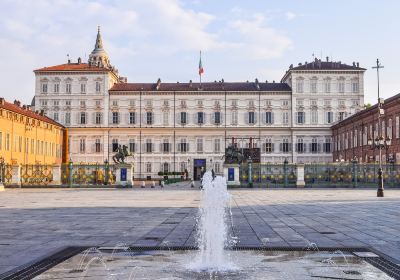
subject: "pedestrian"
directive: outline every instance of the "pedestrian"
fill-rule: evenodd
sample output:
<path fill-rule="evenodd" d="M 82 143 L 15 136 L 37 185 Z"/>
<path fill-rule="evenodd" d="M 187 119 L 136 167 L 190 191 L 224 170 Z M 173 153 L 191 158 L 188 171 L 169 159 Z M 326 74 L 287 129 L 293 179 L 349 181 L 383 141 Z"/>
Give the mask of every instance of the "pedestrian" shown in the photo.
<path fill-rule="evenodd" d="M 141 184 L 141 188 L 145 188 L 145 181 L 142 181 Z"/>
<path fill-rule="evenodd" d="M 164 183 L 165 185 L 164 181 L 161 181 L 160 185 L 162 189 L 163 187 L 164 189 Z"/>
<path fill-rule="evenodd" d="M 155 181 L 153 179 L 152 183 L 151 188 L 155 188 Z"/>
<path fill-rule="evenodd" d="M 194 188 L 195 184 L 193 180 L 192 179 L 190 186 L 191 184 L 191 188 Z"/>

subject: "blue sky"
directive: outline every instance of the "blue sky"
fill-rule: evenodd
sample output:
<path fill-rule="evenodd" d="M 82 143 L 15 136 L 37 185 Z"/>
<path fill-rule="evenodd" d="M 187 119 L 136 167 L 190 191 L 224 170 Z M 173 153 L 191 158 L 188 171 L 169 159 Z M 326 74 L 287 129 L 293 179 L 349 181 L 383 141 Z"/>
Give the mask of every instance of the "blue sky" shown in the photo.
<path fill-rule="evenodd" d="M 335 60 L 350 64 L 354 61 L 368 69 L 365 76 L 365 88 L 366 102 L 376 102 L 376 73 L 371 68 L 378 57 L 385 67 L 381 74 L 381 91 L 384 98 L 400 92 L 400 81 L 397 76 L 397 69 L 400 62 L 398 51 L 400 40 L 398 36 L 400 1 L 351 0 L 321 1 L 304 0 L 266 1 L 190 0 L 186 1 L 170 0 L 91 1 L 47 0 L 2 0 L 0 14 L 0 61 L 3 70 L 0 76 L 0 95 L 9 100 L 17 98 L 28 104 L 34 95 L 34 75 L 32 71 L 37 68 L 65 63 L 68 55 L 75 61 L 79 56 L 85 60 L 93 48 L 98 24 L 101 26 L 104 44 L 112 62 L 119 70 L 120 75 L 127 76 L 129 82 L 154 82 L 159 78 L 166 82 L 198 80 L 197 70 L 199 57 L 199 49 L 203 50 L 204 81 L 224 80 L 229 81 L 253 81 L 256 77 L 261 81 L 279 81 L 289 65 L 312 60 L 312 53 L 319 57 L 331 56 Z"/>

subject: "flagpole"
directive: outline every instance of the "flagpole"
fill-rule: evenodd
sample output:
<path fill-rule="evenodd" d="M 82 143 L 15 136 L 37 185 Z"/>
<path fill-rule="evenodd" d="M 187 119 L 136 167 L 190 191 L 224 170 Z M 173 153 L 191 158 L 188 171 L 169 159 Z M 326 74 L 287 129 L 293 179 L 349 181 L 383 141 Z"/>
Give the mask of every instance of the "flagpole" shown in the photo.
<path fill-rule="evenodd" d="M 201 77 L 201 73 L 199 70 L 200 82 L 200 89 L 202 84 Z M 201 61 L 201 50 L 200 52 L 200 63 Z"/>

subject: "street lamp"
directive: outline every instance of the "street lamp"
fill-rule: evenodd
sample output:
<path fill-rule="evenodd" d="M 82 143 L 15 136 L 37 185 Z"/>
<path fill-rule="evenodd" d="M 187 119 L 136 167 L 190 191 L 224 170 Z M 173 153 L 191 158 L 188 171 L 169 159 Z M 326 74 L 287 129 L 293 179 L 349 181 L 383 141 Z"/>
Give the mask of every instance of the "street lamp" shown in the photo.
<path fill-rule="evenodd" d="M 382 165 L 382 161 L 381 157 L 383 149 L 388 150 L 391 145 L 391 138 L 387 136 L 386 140 L 383 136 L 378 137 L 378 135 L 373 141 L 370 137 L 370 139 L 368 139 L 368 144 L 373 150 L 378 149 L 380 153 L 379 158 L 378 180 L 378 184 L 377 197 L 384 197 L 383 175 Z"/>

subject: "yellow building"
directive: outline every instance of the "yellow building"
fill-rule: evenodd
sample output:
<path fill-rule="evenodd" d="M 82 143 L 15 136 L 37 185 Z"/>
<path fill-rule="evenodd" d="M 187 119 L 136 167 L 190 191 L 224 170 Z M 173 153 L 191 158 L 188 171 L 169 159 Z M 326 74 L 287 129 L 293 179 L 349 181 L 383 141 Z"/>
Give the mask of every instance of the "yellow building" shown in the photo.
<path fill-rule="evenodd" d="M 18 100 L 13 103 L 6 102 L 4 98 L 0 98 L 0 157 L 4 157 L 5 163 L 17 165 L 15 164 L 60 164 L 66 161 L 66 155 L 67 151 L 64 139 L 66 139 L 66 130 L 62 125 L 45 116 L 42 112 L 40 113 L 32 111 L 29 106 L 22 106 Z"/>

